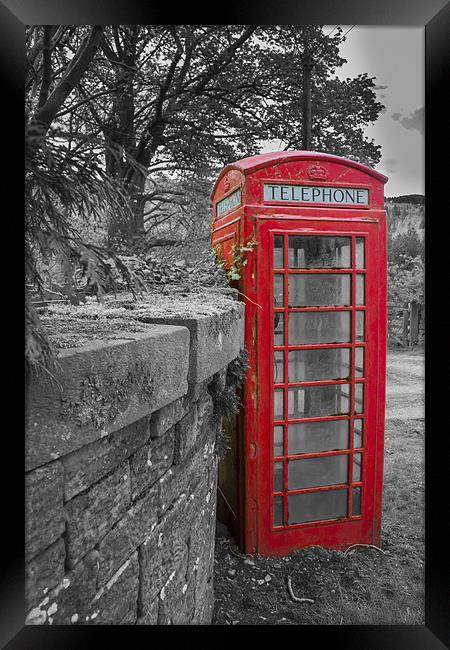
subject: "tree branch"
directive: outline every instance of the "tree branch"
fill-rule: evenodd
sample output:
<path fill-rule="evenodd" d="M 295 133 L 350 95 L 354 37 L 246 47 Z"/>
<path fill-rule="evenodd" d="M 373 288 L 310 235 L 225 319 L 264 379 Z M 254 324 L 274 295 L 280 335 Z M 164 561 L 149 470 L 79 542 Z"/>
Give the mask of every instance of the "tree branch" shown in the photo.
<path fill-rule="evenodd" d="M 63 104 L 76 85 L 80 80 L 91 62 L 95 54 L 98 49 L 104 28 L 103 26 L 93 26 L 90 32 L 78 49 L 67 71 L 48 98 L 44 105 L 37 110 L 32 122 L 34 127 L 39 126 L 39 138 L 44 138 L 52 121 Z"/>
<path fill-rule="evenodd" d="M 46 25 L 44 26 L 43 47 L 43 69 L 42 82 L 38 100 L 38 108 L 42 107 L 46 101 L 49 93 L 52 75 L 51 60 L 51 44 L 52 40 L 53 26 Z"/>

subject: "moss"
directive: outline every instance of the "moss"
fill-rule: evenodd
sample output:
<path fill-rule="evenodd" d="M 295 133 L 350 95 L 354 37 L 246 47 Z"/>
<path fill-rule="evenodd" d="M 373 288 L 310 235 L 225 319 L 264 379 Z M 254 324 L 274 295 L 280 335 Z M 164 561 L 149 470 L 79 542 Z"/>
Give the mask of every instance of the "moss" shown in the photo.
<path fill-rule="evenodd" d="M 149 398 L 153 391 L 153 380 L 146 374 L 144 365 L 142 361 L 136 361 L 125 376 L 119 377 L 115 376 L 116 369 L 111 366 L 104 376 L 94 375 L 85 377 L 80 383 L 80 396 L 78 400 L 69 400 L 62 398 L 64 416 L 81 427 L 91 425 L 96 429 L 102 429 L 128 407 L 134 394 L 139 399 Z"/>
<path fill-rule="evenodd" d="M 242 404 L 238 392 L 244 380 L 246 374 L 249 367 L 247 350 L 244 348 L 238 356 L 227 367 L 224 385 L 220 380 L 220 373 L 217 373 L 207 388 L 213 399 L 214 407 L 214 417 L 218 423 L 216 440 L 215 451 L 216 455 L 220 457 L 224 456 L 230 447 L 229 437 L 225 429 L 232 429 L 232 426 L 227 427 L 221 425 L 227 423 L 231 425 L 233 416 L 237 414 Z"/>
<path fill-rule="evenodd" d="M 211 319 L 208 328 L 208 335 L 211 336 L 215 335 L 221 332 L 227 335 L 240 316 L 240 312 L 238 307 L 232 304 L 231 303 L 229 310 Z"/>

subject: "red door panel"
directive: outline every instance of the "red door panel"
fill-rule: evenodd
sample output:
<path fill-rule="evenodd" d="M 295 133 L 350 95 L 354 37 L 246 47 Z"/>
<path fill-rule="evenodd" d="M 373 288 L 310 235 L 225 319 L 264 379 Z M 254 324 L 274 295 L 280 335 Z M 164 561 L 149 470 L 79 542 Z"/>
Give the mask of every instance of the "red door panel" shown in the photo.
<path fill-rule="evenodd" d="M 256 469 L 257 511 L 255 521 L 258 552 L 262 554 L 284 554 L 297 548 L 315 544 L 327 547 L 346 547 L 353 543 L 373 543 L 374 492 L 377 445 L 376 435 L 379 317 L 377 260 L 378 256 L 378 225 L 374 223 L 340 221 L 302 220 L 300 227 L 281 218 L 258 223 L 257 236 L 259 247 L 257 285 L 259 309 L 258 316 L 258 451 Z"/>

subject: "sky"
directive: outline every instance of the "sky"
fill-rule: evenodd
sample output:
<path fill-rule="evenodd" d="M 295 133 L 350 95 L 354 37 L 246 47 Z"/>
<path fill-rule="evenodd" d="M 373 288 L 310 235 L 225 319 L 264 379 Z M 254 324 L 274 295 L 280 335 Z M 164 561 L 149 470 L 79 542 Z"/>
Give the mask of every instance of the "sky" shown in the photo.
<path fill-rule="evenodd" d="M 386 109 L 379 117 L 376 123 L 366 129 L 366 135 L 382 146 L 382 158 L 376 169 L 390 178 L 384 189 L 386 196 L 396 196 L 406 194 L 424 194 L 424 48 L 424 27 L 360 26 L 356 26 L 346 35 L 346 42 L 341 45 L 340 54 L 348 61 L 336 72 L 339 78 L 353 77 L 363 72 L 376 77 L 375 83 L 378 100 L 385 105 Z M 349 27 L 344 27 L 344 34 Z"/>
<path fill-rule="evenodd" d="M 389 177 L 385 190 L 385 196 L 396 196 L 408 194 L 424 194 L 424 56 L 424 27 L 360 26 L 342 25 L 344 35 L 348 31 L 345 42 L 341 45 L 340 54 L 348 62 L 335 71 L 339 78 L 354 77 L 364 72 L 375 79 L 377 99 L 386 107 L 375 123 L 366 128 L 366 136 L 382 146 L 382 157 L 375 169 Z M 265 150 L 273 150 L 280 142 L 276 141 L 266 145 Z M 334 25 L 324 27 L 325 33 L 329 33 Z"/>

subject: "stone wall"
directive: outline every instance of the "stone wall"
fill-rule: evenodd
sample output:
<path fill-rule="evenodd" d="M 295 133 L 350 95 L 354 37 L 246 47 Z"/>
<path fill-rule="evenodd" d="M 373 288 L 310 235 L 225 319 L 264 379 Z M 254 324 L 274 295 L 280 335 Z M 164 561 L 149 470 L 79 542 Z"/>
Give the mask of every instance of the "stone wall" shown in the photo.
<path fill-rule="evenodd" d="M 28 386 L 26 441 L 26 624 L 209 624 L 213 605 L 213 565 L 217 468 L 215 440 L 220 425 L 208 387 L 217 380 L 243 347 L 243 306 L 235 301 L 223 314 L 166 322 L 150 323 L 145 333 L 122 332 L 115 340 L 99 341 L 60 353 L 60 367 L 54 380 L 47 376 L 32 379 Z"/>

